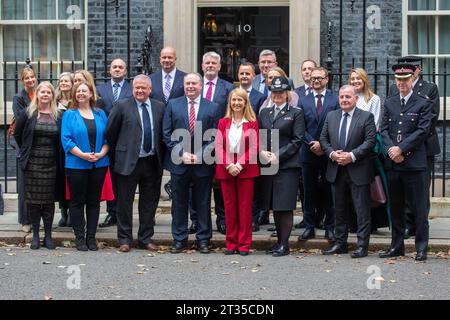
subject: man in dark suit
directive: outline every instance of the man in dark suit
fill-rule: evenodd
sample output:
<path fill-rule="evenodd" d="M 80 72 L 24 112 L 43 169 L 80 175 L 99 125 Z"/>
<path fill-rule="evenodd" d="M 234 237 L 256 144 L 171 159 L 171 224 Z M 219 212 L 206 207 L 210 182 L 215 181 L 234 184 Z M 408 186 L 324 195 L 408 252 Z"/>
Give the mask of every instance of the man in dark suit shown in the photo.
<path fill-rule="evenodd" d="M 152 80 L 152 91 L 151 98 L 161 101 L 166 105 L 170 99 L 177 98 L 184 95 L 183 79 L 186 73 L 176 68 L 176 59 L 177 61 L 176 51 L 173 47 L 167 46 L 162 49 L 160 53 L 160 58 L 161 70 L 150 75 L 150 79 Z"/>
<path fill-rule="evenodd" d="M 217 104 L 219 108 L 219 118 L 225 117 L 229 93 L 234 89 L 234 85 L 218 77 L 221 65 L 221 56 L 215 52 L 208 52 L 203 55 L 202 64 L 202 70 L 204 74 L 203 92 L 202 94 L 204 99 L 211 101 Z M 226 230 L 225 223 L 225 216 L 223 199 L 220 184 L 214 184 L 214 199 L 217 230 L 224 235 Z"/>
<path fill-rule="evenodd" d="M 392 239 L 390 247 L 387 251 L 380 254 L 380 258 L 386 258 L 404 255 L 405 216 L 405 205 L 407 202 L 415 218 L 416 227 L 415 244 L 417 253 L 415 261 L 423 261 L 427 259 L 427 253 L 429 234 L 427 199 L 429 194 L 426 190 L 428 186 L 427 169 L 427 154 L 425 143 L 432 125 L 433 115 L 433 102 L 413 92 L 413 82 L 412 77 L 415 67 L 409 64 L 397 64 L 392 67 L 395 74 L 396 82 L 399 93 L 386 99 L 384 106 L 384 113 L 381 131 L 384 146 L 389 157 L 384 164 L 388 179 L 388 187 L 390 195 L 392 214 Z"/>
<path fill-rule="evenodd" d="M 259 115 L 259 110 L 261 106 L 264 102 L 268 95 L 265 95 L 260 92 L 252 87 L 252 83 L 255 77 L 255 69 L 253 64 L 249 62 L 243 62 L 239 67 L 238 74 L 238 78 L 240 83 L 240 87 L 246 91 L 249 96 L 250 103 L 252 108 L 256 115 Z"/>
<path fill-rule="evenodd" d="M 327 180 L 332 184 L 334 197 L 336 225 L 335 229 L 336 243 L 327 250 L 321 252 L 326 255 L 346 253 L 350 218 L 348 214 L 351 210 L 348 203 L 352 202 L 356 212 L 358 228 L 357 233 L 357 249 L 350 257 L 359 258 L 367 256 L 371 229 L 370 224 L 370 207 L 371 203 L 370 192 L 370 184 L 373 179 L 373 165 L 370 155 L 375 144 L 376 130 L 373 114 L 356 107 L 358 97 L 354 88 L 350 85 L 344 85 L 339 92 L 339 102 L 341 109 L 328 113 L 320 138 L 321 147 L 328 159 L 328 165 L 326 175 Z"/>
<path fill-rule="evenodd" d="M 427 153 L 427 179 L 428 179 L 427 183 L 428 187 L 426 191 L 428 193 L 427 198 L 427 209 L 429 214 L 430 208 L 430 193 L 431 177 L 435 156 L 441 152 L 440 148 L 439 141 L 436 129 L 437 122 L 439 118 L 440 108 L 440 102 L 438 88 L 436 84 L 423 80 L 420 76 L 422 69 L 422 58 L 415 56 L 407 56 L 398 59 L 398 63 L 405 63 L 414 65 L 415 69 L 412 77 L 413 83 L 413 91 L 419 95 L 433 102 L 433 118 L 431 127 L 426 140 L 425 141 L 425 146 Z M 408 203 L 406 205 L 406 220 L 405 239 L 415 235 L 415 224 L 414 217 Z M 399 93 L 397 87 L 394 83 L 390 89 L 390 95 L 395 95 Z"/>
<path fill-rule="evenodd" d="M 120 99 L 132 98 L 132 86 L 125 78 L 127 74 L 127 67 L 125 62 L 121 59 L 115 59 L 111 62 L 110 69 L 111 80 L 97 86 L 97 93 L 100 97 L 98 101 L 98 106 L 104 110 L 107 116 L 109 116 L 115 102 Z M 100 228 L 112 226 L 116 225 L 117 221 L 117 198 L 111 201 L 107 201 L 107 215 L 103 223 L 98 224 Z M 117 179 L 114 170 L 110 170 L 114 194 L 118 193 L 117 185 Z"/>
<path fill-rule="evenodd" d="M 133 97 L 118 101 L 109 116 L 105 132 L 105 136 L 114 157 L 113 169 L 117 176 L 118 191 L 116 195 L 118 203 L 117 227 L 118 231 L 118 239 L 121 252 L 129 252 L 133 239 L 132 232 L 133 218 L 133 205 L 136 189 L 139 184 L 139 219 L 138 242 L 139 247 L 147 250 L 154 251 L 158 250 L 158 246 L 153 242 L 152 237 L 154 233 L 155 214 L 159 201 L 162 176 L 162 166 L 164 154 L 164 147 L 162 143 L 162 122 L 165 108 L 163 103 L 149 98 L 151 91 L 151 80 L 146 75 L 139 75 L 134 78 L 133 85 Z"/>
<path fill-rule="evenodd" d="M 171 247 L 171 253 L 178 253 L 187 248 L 188 232 L 188 208 L 189 188 L 192 183 L 192 195 L 196 208 L 198 225 L 196 236 L 197 249 L 202 253 L 209 253 L 209 242 L 212 236 L 211 215 L 211 198 L 212 180 L 215 168 L 213 155 L 214 145 L 213 137 L 204 133 L 211 129 L 217 128 L 219 110 L 217 105 L 201 97 L 203 84 L 201 75 L 194 73 L 185 75 L 184 82 L 185 96 L 170 100 L 166 108 L 163 123 L 163 139 L 168 149 L 164 161 L 164 168 L 171 172 L 171 182 L 173 187 L 172 208 L 172 233 L 174 241 Z"/>
<path fill-rule="evenodd" d="M 306 129 L 300 154 L 300 161 L 302 166 L 302 170 L 304 187 L 304 201 L 303 216 L 305 223 L 305 230 L 301 236 L 299 236 L 299 241 L 310 239 L 315 237 L 315 227 L 321 225 L 323 215 L 324 217 L 323 225 L 325 230 L 325 238 L 334 242 L 334 211 L 332 205 L 331 187 L 328 181 L 326 181 L 327 158 L 320 146 L 319 138 L 327 115 L 330 112 L 339 109 L 339 104 L 338 97 L 326 88 L 328 81 L 328 71 L 323 67 L 313 69 L 311 75 L 311 79 L 314 89 L 312 93 L 301 100 L 299 106 L 303 109 Z"/>

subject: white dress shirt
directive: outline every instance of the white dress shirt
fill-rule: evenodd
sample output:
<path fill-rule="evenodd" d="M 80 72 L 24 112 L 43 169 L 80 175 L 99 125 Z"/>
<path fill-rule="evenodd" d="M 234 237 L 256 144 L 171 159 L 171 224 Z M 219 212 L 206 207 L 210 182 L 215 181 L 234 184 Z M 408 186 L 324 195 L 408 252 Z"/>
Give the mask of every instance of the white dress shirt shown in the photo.
<path fill-rule="evenodd" d="M 187 110 L 188 118 L 189 120 L 191 104 L 189 103 L 192 101 L 194 101 L 195 117 L 196 121 L 197 119 L 199 109 L 200 101 L 200 96 L 199 96 L 194 100 L 192 100 L 186 97 L 187 99 Z"/>

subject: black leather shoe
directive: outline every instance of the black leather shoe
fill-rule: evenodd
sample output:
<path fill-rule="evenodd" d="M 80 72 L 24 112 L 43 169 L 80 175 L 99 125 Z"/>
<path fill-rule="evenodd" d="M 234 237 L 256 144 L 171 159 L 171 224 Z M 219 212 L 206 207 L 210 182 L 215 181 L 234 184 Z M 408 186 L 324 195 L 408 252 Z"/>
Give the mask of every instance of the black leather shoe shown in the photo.
<path fill-rule="evenodd" d="M 97 251 L 98 249 L 97 243 L 95 237 L 87 237 L 86 240 L 86 244 L 89 250 L 93 251 Z"/>
<path fill-rule="evenodd" d="M 108 214 L 103 223 L 100 223 L 99 226 L 101 228 L 115 226 L 117 224 L 117 220 L 116 216 L 114 216 L 110 214 Z"/>
<path fill-rule="evenodd" d="M 88 247 L 87 247 L 85 238 L 84 237 L 82 238 L 76 238 L 75 241 L 76 247 L 78 251 L 88 251 Z"/>
<path fill-rule="evenodd" d="M 346 244 L 334 244 L 333 246 L 326 250 L 322 250 L 322 254 L 324 255 L 343 254 L 348 253 L 348 249 Z"/>
<path fill-rule="evenodd" d="M 225 249 L 224 254 L 227 255 L 239 254 L 239 251 L 237 250 L 226 250 Z"/>
<path fill-rule="evenodd" d="M 189 234 L 195 234 L 197 231 L 198 227 L 197 222 L 192 222 L 192 223 L 189 229 Z"/>
<path fill-rule="evenodd" d="M 415 233 L 413 229 L 412 228 L 408 228 L 408 226 L 405 230 L 404 239 L 409 239 L 410 237 L 414 237 L 415 235 Z"/>
<path fill-rule="evenodd" d="M 218 222 L 217 225 L 217 231 L 220 232 L 220 233 L 225 235 L 226 233 L 226 227 L 224 222 Z"/>
<path fill-rule="evenodd" d="M 290 253 L 290 251 L 288 247 L 283 245 L 280 245 L 277 250 L 274 250 L 272 254 L 273 257 L 279 257 L 283 256 L 291 254 Z"/>
<path fill-rule="evenodd" d="M 261 225 L 265 225 L 270 224 L 269 217 L 269 216 L 268 212 L 263 210 L 258 215 L 258 223 L 261 227 Z"/>
<path fill-rule="evenodd" d="M 252 232 L 258 232 L 260 229 L 259 224 L 258 226 L 257 222 L 252 222 Z"/>
<path fill-rule="evenodd" d="M 310 228 L 311 229 L 305 229 L 305 230 L 302 235 L 297 238 L 299 239 L 297 240 L 302 241 L 314 238 L 315 236 L 315 230 Z"/>
<path fill-rule="evenodd" d="M 359 258 L 366 257 L 368 254 L 368 250 L 362 247 L 358 247 L 356 251 L 355 251 L 351 254 L 351 258 Z"/>
<path fill-rule="evenodd" d="M 302 228 L 306 228 L 306 225 L 303 219 L 302 221 L 294 225 L 294 227 L 298 229 Z"/>
<path fill-rule="evenodd" d="M 390 249 L 386 251 L 379 254 L 379 257 L 382 258 L 389 258 L 393 257 L 404 256 L 404 250 L 398 250 L 391 248 Z"/>
<path fill-rule="evenodd" d="M 332 242 L 336 241 L 336 240 L 333 230 L 325 230 L 325 239 L 329 240 L 327 241 L 332 241 Z"/>
<path fill-rule="evenodd" d="M 417 252 L 415 259 L 415 261 L 425 261 L 427 259 L 427 255 L 426 251 L 419 251 L 421 252 Z"/>
<path fill-rule="evenodd" d="M 187 242 L 185 241 L 174 241 L 171 246 L 170 251 L 172 253 L 181 253 L 182 251 L 187 249 Z"/>
<path fill-rule="evenodd" d="M 279 245 L 278 243 L 274 245 L 271 249 L 267 250 L 266 249 L 266 254 L 271 254 L 275 251 L 278 250 L 279 246 L 280 248 L 280 243 Z"/>
<path fill-rule="evenodd" d="M 207 242 L 201 242 L 197 244 L 197 248 L 200 253 L 206 254 L 210 253 L 209 247 L 209 243 Z"/>
<path fill-rule="evenodd" d="M 239 251 L 239 254 L 242 256 L 248 256 L 249 254 L 249 252 L 247 251 Z"/>

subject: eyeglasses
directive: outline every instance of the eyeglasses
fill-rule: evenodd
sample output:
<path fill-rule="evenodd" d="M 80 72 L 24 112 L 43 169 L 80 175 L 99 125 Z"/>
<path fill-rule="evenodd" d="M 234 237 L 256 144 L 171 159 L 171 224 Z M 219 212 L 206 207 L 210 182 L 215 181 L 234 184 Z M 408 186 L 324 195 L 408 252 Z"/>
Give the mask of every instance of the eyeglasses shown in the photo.
<path fill-rule="evenodd" d="M 312 82 L 317 81 L 322 81 L 327 78 L 325 77 L 312 77 L 310 78 Z"/>

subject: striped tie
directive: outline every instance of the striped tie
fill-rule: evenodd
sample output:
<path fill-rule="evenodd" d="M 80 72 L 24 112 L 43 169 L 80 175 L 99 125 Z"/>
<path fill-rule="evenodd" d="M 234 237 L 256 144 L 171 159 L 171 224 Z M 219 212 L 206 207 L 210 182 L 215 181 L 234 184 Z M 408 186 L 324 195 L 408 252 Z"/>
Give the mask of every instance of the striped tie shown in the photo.
<path fill-rule="evenodd" d="M 171 87 L 171 78 L 170 74 L 166 74 L 165 78 L 164 93 L 164 98 L 167 103 L 170 95 Z"/>
<path fill-rule="evenodd" d="M 190 105 L 189 122 L 189 131 L 191 136 L 193 136 L 194 132 L 195 116 L 195 103 L 194 101 L 190 101 Z"/>
<path fill-rule="evenodd" d="M 114 83 L 113 88 L 114 86 L 113 97 L 114 101 L 117 101 L 119 97 L 118 91 L 119 87 L 120 87 L 118 83 Z"/>

